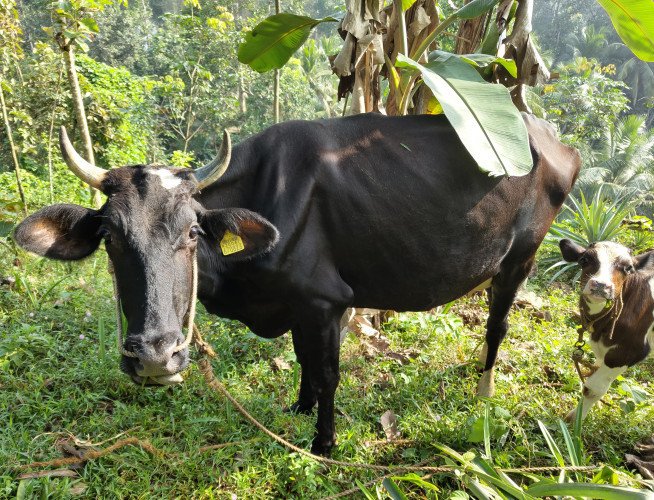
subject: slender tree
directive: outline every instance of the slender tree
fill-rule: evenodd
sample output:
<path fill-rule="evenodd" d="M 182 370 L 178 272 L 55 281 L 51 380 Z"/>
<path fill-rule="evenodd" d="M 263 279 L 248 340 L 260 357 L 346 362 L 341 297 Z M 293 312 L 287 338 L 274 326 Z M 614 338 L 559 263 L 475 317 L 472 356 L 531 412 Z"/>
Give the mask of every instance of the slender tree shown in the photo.
<path fill-rule="evenodd" d="M 71 91 L 73 107 L 83 147 L 83 152 L 85 159 L 95 165 L 92 140 L 90 134 L 76 67 L 75 51 L 77 47 L 84 51 L 88 51 L 87 41 L 91 39 L 99 30 L 97 23 L 92 16 L 106 6 L 112 4 L 112 0 L 59 0 L 53 10 L 54 26 L 51 33 L 64 58 L 67 76 Z M 102 203 L 98 189 L 90 188 L 93 204 L 98 208 Z"/>
<path fill-rule="evenodd" d="M 27 213 L 27 204 L 21 178 L 21 170 L 14 141 L 5 98 L 5 88 L 10 89 L 7 76 L 11 68 L 22 55 L 22 50 L 20 44 L 20 40 L 22 32 L 20 26 L 14 0 L 0 0 L 0 51 L 2 67 L 0 69 L 0 103 L 4 125 L 9 143 L 16 179 L 18 193 L 23 206 L 23 210 Z"/>

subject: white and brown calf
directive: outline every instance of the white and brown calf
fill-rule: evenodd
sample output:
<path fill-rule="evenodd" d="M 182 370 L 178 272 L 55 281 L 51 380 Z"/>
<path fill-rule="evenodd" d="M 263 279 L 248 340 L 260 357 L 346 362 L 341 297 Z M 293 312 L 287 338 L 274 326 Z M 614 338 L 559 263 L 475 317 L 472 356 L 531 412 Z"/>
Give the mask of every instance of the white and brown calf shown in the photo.
<path fill-rule="evenodd" d="M 617 243 L 605 241 L 594 243 L 586 248 L 564 238 L 559 244 L 564 259 L 569 262 L 576 262 L 582 267 L 580 307 L 582 324 L 590 336 L 589 343 L 596 357 L 595 370 L 584 382 L 582 416 L 586 416 L 591 407 L 605 394 L 613 381 L 628 368 L 645 359 L 654 345 L 654 252 L 649 252 L 633 257 L 629 249 Z M 567 414 L 569 420 L 574 419 L 576 409 Z"/>

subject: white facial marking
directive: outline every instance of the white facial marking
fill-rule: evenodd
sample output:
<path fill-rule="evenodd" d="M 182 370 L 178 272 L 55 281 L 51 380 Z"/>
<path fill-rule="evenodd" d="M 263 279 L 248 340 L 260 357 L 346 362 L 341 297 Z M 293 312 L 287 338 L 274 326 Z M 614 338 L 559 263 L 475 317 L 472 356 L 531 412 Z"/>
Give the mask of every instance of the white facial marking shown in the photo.
<path fill-rule="evenodd" d="M 148 170 L 148 173 L 159 176 L 161 181 L 161 184 L 164 188 L 169 190 L 174 188 L 181 184 L 182 180 L 167 169 L 158 169 L 154 170 Z"/>
<path fill-rule="evenodd" d="M 597 297 L 589 295 L 586 295 L 586 291 L 584 291 L 584 300 L 588 308 L 588 311 L 590 315 L 594 316 L 598 314 L 604 310 L 607 306 L 607 299 L 601 299 Z"/>

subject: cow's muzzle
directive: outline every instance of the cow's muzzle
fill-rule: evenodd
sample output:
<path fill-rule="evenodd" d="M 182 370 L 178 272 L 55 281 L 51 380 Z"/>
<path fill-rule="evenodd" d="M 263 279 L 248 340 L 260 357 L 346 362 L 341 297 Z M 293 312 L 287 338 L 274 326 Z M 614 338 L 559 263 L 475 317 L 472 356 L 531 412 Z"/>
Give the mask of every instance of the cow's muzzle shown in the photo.
<path fill-rule="evenodd" d="M 584 290 L 584 295 L 591 300 L 613 300 L 615 295 L 615 288 L 613 283 L 598 280 L 594 279 L 590 279 L 587 284 Z"/>
<path fill-rule="evenodd" d="M 123 356 L 121 363 L 121 369 L 131 377 L 134 382 L 140 385 L 171 385 L 181 383 L 183 379 L 180 373 L 189 365 L 189 354 L 188 347 L 176 352 L 175 348 L 183 342 L 184 338 L 181 332 L 172 332 L 164 334 L 151 336 L 147 335 L 134 335 L 128 336 L 125 346 L 138 357 L 131 357 Z"/>

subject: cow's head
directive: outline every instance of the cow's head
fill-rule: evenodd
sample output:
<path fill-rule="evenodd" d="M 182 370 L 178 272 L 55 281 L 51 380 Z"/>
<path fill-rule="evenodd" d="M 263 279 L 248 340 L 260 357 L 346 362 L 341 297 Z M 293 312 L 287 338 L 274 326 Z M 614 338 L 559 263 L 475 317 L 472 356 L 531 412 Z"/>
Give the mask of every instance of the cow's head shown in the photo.
<path fill-rule="evenodd" d="M 122 356 L 120 368 L 139 384 L 145 381 L 182 380 L 169 375 L 178 373 L 188 365 L 188 348 L 175 352 L 175 348 L 184 341 L 183 324 L 189 309 L 192 290 L 192 267 L 196 251 L 213 251 L 212 261 L 221 260 L 225 266 L 230 262 L 252 258 L 270 250 L 279 237 L 276 228 L 260 215 L 244 209 L 205 210 L 192 196 L 199 190 L 215 182 L 226 170 L 230 160 L 231 150 L 229 137 L 226 133 L 218 156 L 207 165 L 196 170 L 159 168 L 147 166 L 123 167 L 106 171 L 87 162 L 75 151 L 62 127 L 60 142 L 63 156 L 70 169 L 84 181 L 107 195 L 107 201 L 98 211 L 70 204 L 48 206 L 27 218 L 16 227 L 15 238 L 18 244 L 27 250 L 46 257 L 62 260 L 79 260 L 92 254 L 103 240 L 114 270 L 127 328 L 124 348 L 135 354 L 135 358 Z M 221 254 L 220 245 L 227 231 L 240 237 L 239 251 L 226 255 Z"/>
<path fill-rule="evenodd" d="M 581 283 L 582 287 L 582 297 L 591 315 L 599 314 L 617 297 L 621 295 L 625 282 L 631 275 L 647 266 L 651 266 L 652 255 L 648 253 L 634 257 L 629 249 L 618 243 L 605 241 L 594 243 L 586 248 L 567 239 L 559 241 L 560 250 L 565 261 L 578 263 L 582 269 Z"/>

